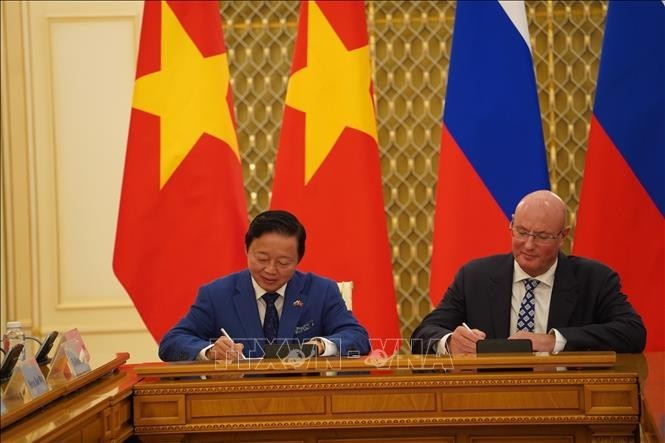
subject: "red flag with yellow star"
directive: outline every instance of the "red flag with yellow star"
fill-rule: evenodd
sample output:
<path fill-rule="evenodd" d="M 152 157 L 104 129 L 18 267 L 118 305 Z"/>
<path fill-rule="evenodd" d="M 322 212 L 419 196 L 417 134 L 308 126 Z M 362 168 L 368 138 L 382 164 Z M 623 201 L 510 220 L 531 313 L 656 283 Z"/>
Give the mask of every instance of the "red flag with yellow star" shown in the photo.
<path fill-rule="evenodd" d="M 147 327 L 157 341 L 180 319 L 194 299 L 198 287 L 218 276 L 241 269 L 245 263 L 243 239 L 247 226 L 247 214 L 229 81 L 229 70 L 217 2 L 145 1 L 131 116 L 113 263 L 114 272 L 131 297 Z"/>
<path fill-rule="evenodd" d="M 370 60 L 364 2 L 301 2 L 299 25 L 287 95 L 276 165 L 271 208 L 293 211 L 307 229 L 307 250 L 300 267 L 337 280 L 353 282 L 352 311 L 369 332 L 373 347 L 392 353 L 399 345 L 400 336 L 384 207 L 370 67 Z"/>

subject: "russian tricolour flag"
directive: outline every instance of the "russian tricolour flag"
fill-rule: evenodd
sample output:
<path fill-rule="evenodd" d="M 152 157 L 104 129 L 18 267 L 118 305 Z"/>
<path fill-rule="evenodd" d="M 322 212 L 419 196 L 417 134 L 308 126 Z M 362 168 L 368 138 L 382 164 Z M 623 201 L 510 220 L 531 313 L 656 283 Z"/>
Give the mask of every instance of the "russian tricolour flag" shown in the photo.
<path fill-rule="evenodd" d="M 665 4 L 661 1 L 610 2 L 608 13 L 584 175 L 573 250 L 575 254 L 593 257 L 604 262 L 618 272 L 629 300 L 641 315 L 647 328 L 647 350 L 665 350 L 665 64 Z"/>
<path fill-rule="evenodd" d="M 460 266 L 471 259 L 491 254 L 510 251 L 509 221 L 515 206 L 521 197 L 534 190 L 550 188 L 526 15 L 523 2 L 486 1 L 482 2 L 457 2 L 453 41 L 444 111 L 431 266 L 430 296 L 433 304 L 437 305 Z"/>

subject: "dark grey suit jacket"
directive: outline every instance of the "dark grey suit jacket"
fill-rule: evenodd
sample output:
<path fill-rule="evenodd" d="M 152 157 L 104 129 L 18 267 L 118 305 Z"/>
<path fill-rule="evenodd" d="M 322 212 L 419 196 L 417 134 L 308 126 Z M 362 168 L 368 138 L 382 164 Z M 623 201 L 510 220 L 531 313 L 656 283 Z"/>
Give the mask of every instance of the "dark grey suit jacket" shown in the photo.
<path fill-rule="evenodd" d="M 555 328 L 567 339 L 564 351 L 611 350 L 622 353 L 637 353 L 643 351 L 646 340 L 646 331 L 641 319 L 622 292 L 618 275 L 600 262 L 560 253 L 553 286 L 547 329 Z M 413 333 L 411 343 L 413 353 L 435 353 L 438 341 L 465 321 L 470 327 L 484 331 L 488 338 L 505 338 L 509 336 L 513 270 L 514 257 L 510 254 L 487 257 L 469 262 L 461 268 L 439 305 L 427 315 Z"/>

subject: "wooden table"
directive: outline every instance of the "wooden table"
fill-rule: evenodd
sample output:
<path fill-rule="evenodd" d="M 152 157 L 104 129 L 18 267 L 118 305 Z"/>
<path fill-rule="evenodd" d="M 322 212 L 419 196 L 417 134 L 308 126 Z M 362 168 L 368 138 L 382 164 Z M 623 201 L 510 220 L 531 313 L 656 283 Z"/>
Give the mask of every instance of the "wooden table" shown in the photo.
<path fill-rule="evenodd" d="M 124 441 L 132 435 L 131 410 L 132 388 L 138 379 L 131 371 L 118 370 L 129 358 L 129 353 L 118 353 L 115 359 L 95 367 L 89 372 L 66 383 L 50 388 L 48 392 L 27 403 L 17 400 L 7 402 L 7 413 L 3 415 L 0 421 L 0 437 L 3 443 L 12 442 L 57 442 Z"/>
<path fill-rule="evenodd" d="M 57 442 L 122 441 L 134 435 L 144 441 L 234 441 L 365 442 L 486 442 L 631 441 L 662 442 L 665 404 L 665 352 L 617 356 L 612 353 L 561 354 L 554 356 L 509 356 L 438 358 L 403 355 L 388 359 L 324 359 L 286 362 L 247 361 L 232 365 L 208 363 L 149 363 L 131 367 L 123 366 L 129 356 L 122 352 L 114 359 L 28 403 L 11 404 L 1 420 L 0 441 L 5 442 L 53 441 Z M 502 370 L 506 367 L 530 370 Z M 201 373 L 210 377 L 202 381 Z"/>
<path fill-rule="evenodd" d="M 537 441 L 546 442 L 597 441 L 630 442 L 639 439 L 640 404 L 638 370 L 630 356 L 617 360 L 615 354 L 596 352 L 537 356 L 509 355 L 446 358 L 442 357 L 400 356 L 390 359 L 355 359 L 333 358 L 291 362 L 244 361 L 237 364 L 205 363 L 148 364 L 135 366 L 136 373 L 144 378 L 134 386 L 134 433 L 144 441 L 228 441 L 375 442 L 450 442 Z M 200 374 L 211 377 L 202 381 Z"/>
<path fill-rule="evenodd" d="M 640 376 L 641 396 L 643 401 L 642 408 L 643 415 L 642 420 L 643 427 L 642 440 L 649 443 L 659 442 L 663 443 L 665 435 L 665 352 L 648 352 L 644 354 L 645 361 L 644 370 L 640 372 Z"/>

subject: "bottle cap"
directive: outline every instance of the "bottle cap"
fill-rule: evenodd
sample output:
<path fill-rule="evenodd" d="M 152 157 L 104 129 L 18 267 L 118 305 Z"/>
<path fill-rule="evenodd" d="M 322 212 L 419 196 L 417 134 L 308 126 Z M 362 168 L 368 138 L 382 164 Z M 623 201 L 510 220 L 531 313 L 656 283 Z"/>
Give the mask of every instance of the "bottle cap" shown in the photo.
<path fill-rule="evenodd" d="M 17 329 L 22 327 L 22 325 L 21 321 L 11 321 L 6 323 L 6 325 L 8 329 Z"/>

